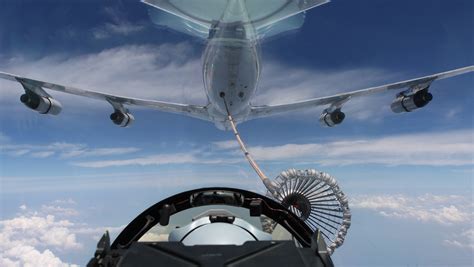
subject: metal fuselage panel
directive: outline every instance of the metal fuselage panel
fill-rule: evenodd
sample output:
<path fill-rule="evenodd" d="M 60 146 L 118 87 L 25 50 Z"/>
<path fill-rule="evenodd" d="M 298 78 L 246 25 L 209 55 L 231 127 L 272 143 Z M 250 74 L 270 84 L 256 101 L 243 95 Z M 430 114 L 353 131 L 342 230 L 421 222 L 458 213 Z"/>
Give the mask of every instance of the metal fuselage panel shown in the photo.
<path fill-rule="evenodd" d="M 241 22 L 246 20 L 246 12 L 240 2 L 235 1 L 233 5 L 229 6 L 229 11 L 226 15 L 233 15 L 237 14 L 242 15 L 242 21 L 225 22 L 225 15 L 223 20 L 215 23 L 210 31 L 207 45 L 203 59 L 203 77 L 206 93 L 210 104 L 208 107 L 209 115 L 219 129 L 230 129 L 227 119 L 227 112 L 222 94 L 224 96 L 230 112 L 236 122 L 242 122 L 250 112 L 250 100 L 256 91 L 259 79 L 260 71 L 259 47 L 253 26 L 249 23 Z"/>
<path fill-rule="evenodd" d="M 206 50 L 203 71 L 204 84 L 209 101 L 213 106 L 209 108 L 215 121 L 224 122 L 227 118 L 227 113 L 222 94 L 224 94 L 229 108 L 230 113 L 234 116 L 236 120 L 243 119 L 248 113 L 250 109 L 249 102 L 256 90 L 260 71 L 258 56 L 256 46 L 246 42 L 211 40 L 208 45 Z"/>

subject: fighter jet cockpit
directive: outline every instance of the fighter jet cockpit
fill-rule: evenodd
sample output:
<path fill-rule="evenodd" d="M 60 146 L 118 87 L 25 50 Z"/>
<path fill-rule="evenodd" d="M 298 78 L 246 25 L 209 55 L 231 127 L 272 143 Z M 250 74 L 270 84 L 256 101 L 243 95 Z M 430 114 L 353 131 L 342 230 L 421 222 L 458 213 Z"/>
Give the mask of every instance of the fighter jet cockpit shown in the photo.
<path fill-rule="evenodd" d="M 333 1 L 329 0 L 155 0 L 77 1 L 46 0 L 26 1 L 0 0 L 0 267 L 33 266 L 43 267 L 208 266 L 310 267 L 353 266 L 472 266 L 474 261 L 474 115 L 474 77 L 473 0 L 444 1 L 440 0 Z"/>
<path fill-rule="evenodd" d="M 231 188 L 205 188 L 185 192 L 172 196 L 153 205 L 136 217 L 119 235 L 111 245 L 109 235 L 107 231 L 99 242 L 94 256 L 87 266 L 284 266 L 333 266 L 324 238 L 319 230 L 313 231 L 297 216 L 280 203 L 270 198 L 253 192 Z"/>

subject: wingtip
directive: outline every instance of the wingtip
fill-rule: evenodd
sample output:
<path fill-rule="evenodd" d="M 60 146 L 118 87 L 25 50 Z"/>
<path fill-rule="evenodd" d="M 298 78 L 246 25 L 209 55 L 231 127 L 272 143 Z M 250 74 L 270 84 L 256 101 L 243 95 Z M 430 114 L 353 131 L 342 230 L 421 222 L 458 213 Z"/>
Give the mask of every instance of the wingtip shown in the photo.
<path fill-rule="evenodd" d="M 16 79 L 21 77 L 19 76 L 8 73 L 0 71 L 0 78 L 12 81 L 19 81 Z"/>

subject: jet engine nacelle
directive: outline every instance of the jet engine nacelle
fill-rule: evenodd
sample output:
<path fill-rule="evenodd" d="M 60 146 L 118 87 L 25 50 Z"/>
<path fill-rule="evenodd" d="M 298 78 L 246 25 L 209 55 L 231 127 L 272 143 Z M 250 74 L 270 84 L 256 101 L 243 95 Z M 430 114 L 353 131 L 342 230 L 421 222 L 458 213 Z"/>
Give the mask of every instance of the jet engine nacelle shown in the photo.
<path fill-rule="evenodd" d="M 115 112 L 110 115 L 110 119 L 114 122 L 113 123 L 121 127 L 128 127 L 134 120 L 134 116 L 131 114 L 127 112 L 126 113 L 116 110 Z"/>
<path fill-rule="evenodd" d="M 425 106 L 431 101 L 433 97 L 431 93 L 428 92 L 428 88 L 412 93 L 408 93 L 404 92 L 398 95 L 396 99 L 392 102 L 391 106 L 391 110 L 396 113 L 409 112 Z"/>
<path fill-rule="evenodd" d="M 50 97 L 45 96 L 41 96 L 35 93 L 31 92 L 26 93 L 21 95 L 20 100 L 23 104 L 29 108 L 38 112 L 41 114 L 45 114 L 58 115 L 62 109 L 62 105 L 56 100 Z"/>
<path fill-rule="evenodd" d="M 339 109 L 333 110 L 335 111 L 330 112 L 326 110 L 322 113 L 319 120 L 322 126 L 327 127 L 333 127 L 339 124 L 344 120 L 345 116 L 345 114 Z"/>

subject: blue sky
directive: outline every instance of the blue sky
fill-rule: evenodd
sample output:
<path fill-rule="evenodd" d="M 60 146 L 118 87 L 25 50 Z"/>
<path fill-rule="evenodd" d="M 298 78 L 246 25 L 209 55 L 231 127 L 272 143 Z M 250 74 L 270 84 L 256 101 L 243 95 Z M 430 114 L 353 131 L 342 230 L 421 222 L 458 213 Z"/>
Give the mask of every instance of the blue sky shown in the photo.
<path fill-rule="evenodd" d="M 22 92 L 21 85 L 7 81 L 0 81 L 0 248 L 0 266 L 16 262 L 25 264 L 32 259 L 42 259 L 44 263 L 64 263 L 84 265 L 93 254 L 97 237 L 108 227 L 115 234 L 145 208 L 171 194 L 202 186 L 232 186 L 264 192 L 264 188 L 236 149 L 232 134 L 215 128 L 213 124 L 199 120 L 132 107 L 136 120 L 132 127 L 124 129 L 114 126 L 108 118 L 112 107 L 98 101 L 52 93 L 64 106 L 63 112 L 58 117 L 42 116 L 25 108 L 18 99 Z M 424 109 L 408 114 L 393 114 L 389 109 L 394 93 L 350 101 L 345 107 L 346 121 L 337 128 L 320 128 L 318 120 L 321 109 L 244 122 L 239 128 L 251 151 L 270 178 L 288 168 L 314 168 L 335 175 L 351 201 L 353 223 L 343 246 L 332 257 L 340 266 L 472 265 L 474 231 L 473 226 L 473 75 L 469 74 L 433 83 L 432 90 L 435 99 Z M 262 43 L 263 74 L 254 102 L 258 104 L 280 103 L 343 92 L 444 71 L 474 64 L 472 0 L 444 1 L 335 1 L 307 12 L 304 26 L 298 31 Z M 148 19 L 145 6 L 135 1 L 85 1 L 66 4 L 58 1 L 2 1 L 0 5 L 0 70 L 43 80 L 122 95 L 197 104 L 205 102 L 201 73 L 201 56 L 205 43 L 182 34 L 154 27 Z M 49 238 L 47 233 L 55 233 L 55 238 Z"/>

